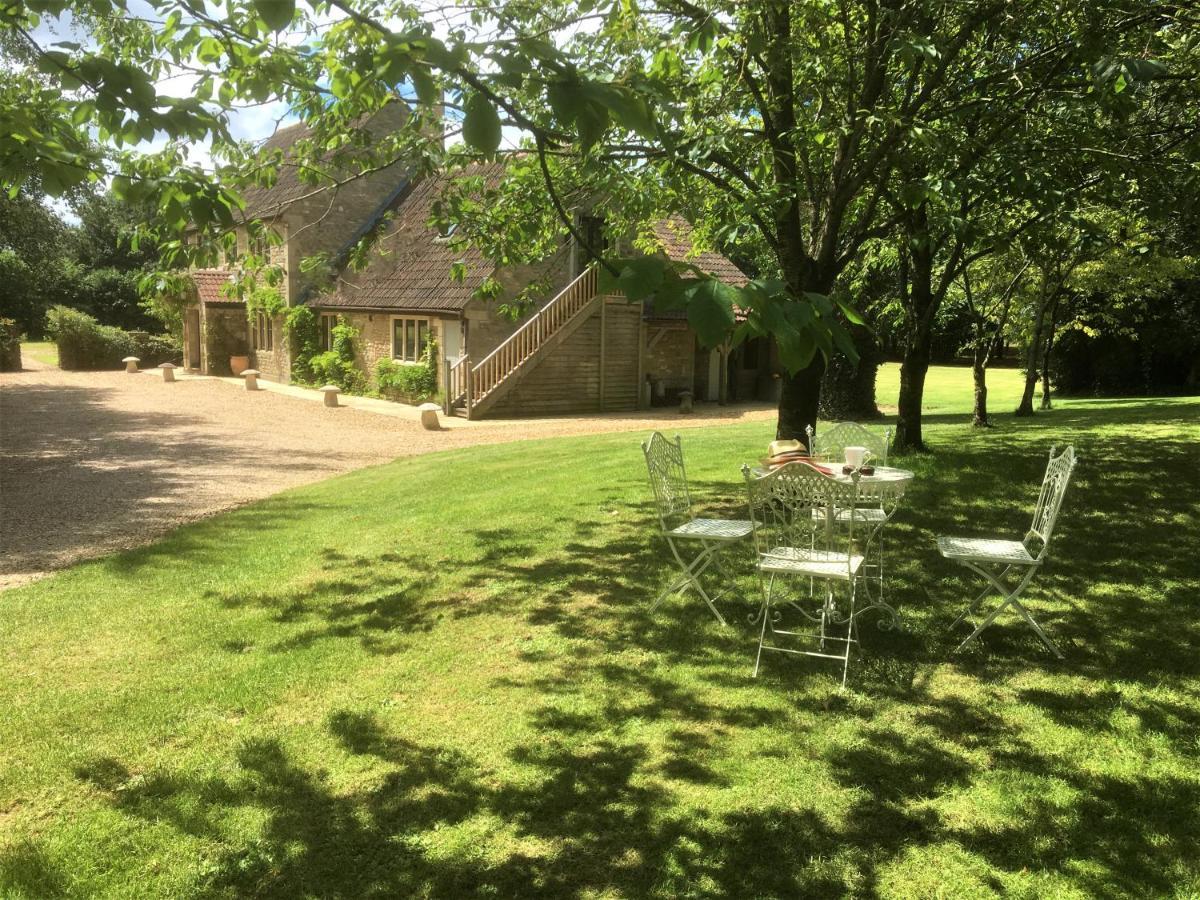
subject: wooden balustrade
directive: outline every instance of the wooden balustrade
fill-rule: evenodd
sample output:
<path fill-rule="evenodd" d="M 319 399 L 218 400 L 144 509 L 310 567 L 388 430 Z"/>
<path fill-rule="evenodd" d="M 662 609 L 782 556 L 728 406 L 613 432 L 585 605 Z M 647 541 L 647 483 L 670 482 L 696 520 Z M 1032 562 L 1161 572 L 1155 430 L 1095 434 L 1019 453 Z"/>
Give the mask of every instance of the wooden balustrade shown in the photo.
<path fill-rule="evenodd" d="M 563 326 L 577 314 L 595 297 L 597 289 L 597 273 L 595 267 L 589 267 L 482 360 L 472 367 L 465 357 L 451 368 L 450 378 L 452 397 L 465 396 L 468 412 L 472 404 L 488 394 L 517 369 Z M 455 375 L 463 362 L 463 373 Z"/>

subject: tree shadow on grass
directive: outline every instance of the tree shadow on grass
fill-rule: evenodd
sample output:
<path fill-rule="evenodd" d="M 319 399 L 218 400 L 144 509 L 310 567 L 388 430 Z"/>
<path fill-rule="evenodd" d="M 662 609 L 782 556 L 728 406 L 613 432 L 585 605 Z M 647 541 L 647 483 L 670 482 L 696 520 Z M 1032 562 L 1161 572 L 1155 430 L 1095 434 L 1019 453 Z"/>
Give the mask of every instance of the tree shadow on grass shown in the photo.
<path fill-rule="evenodd" d="M 1065 662 L 1054 661 L 1019 622 L 991 629 L 971 652 L 950 655 L 962 634 L 946 630 L 970 588 L 932 546 L 935 533 L 1018 534 L 1027 525 L 1045 464 L 1046 434 L 1034 429 L 1001 458 L 983 437 L 962 442 L 951 464 L 920 474 L 889 540 L 892 594 L 908 627 L 897 634 L 864 627 L 864 655 L 851 666 L 851 692 L 838 694 L 835 675 L 821 662 L 772 659 L 757 681 L 750 678 L 755 636 L 742 616 L 753 608 L 753 580 L 744 578 L 745 594 L 721 603 L 734 627 L 720 628 L 697 600 L 671 600 L 651 615 L 647 605 L 671 576 L 648 501 L 584 517 L 549 551 L 503 519 L 464 532 L 465 557 L 458 581 L 428 575 L 429 559 L 405 550 L 368 557 L 327 550 L 315 583 L 215 601 L 258 609 L 310 640 L 384 642 L 477 615 L 512 616 L 531 632 L 560 639 L 514 650 L 511 667 L 489 685 L 496 691 L 527 691 L 534 699 L 522 722 L 537 739 L 501 748 L 503 759 L 486 765 L 458 748 L 391 735 L 368 711 L 336 710 L 325 727 L 342 751 L 372 774 L 335 787 L 274 740 L 249 742 L 236 751 L 236 773 L 127 775 L 118 761 L 98 760 L 77 772 L 121 812 L 213 841 L 217 858 L 197 893 L 251 895 L 776 896 L 883 893 L 888 868 L 909 853 L 935 866 L 941 848 L 955 846 L 988 871 L 978 890 L 1000 891 L 1013 879 L 1060 874 L 1086 893 L 1168 893 L 1195 871 L 1200 797 L 1196 783 L 1151 764 L 1102 771 L 1056 746 L 1025 719 L 1035 710 L 1078 743 L 1108 739 L 1115 709 L 1167 738 L 1159 746 L 1186 756 L 1198 724 L 1196 706 L 1144 692 L 1162 682 L 1194 694 L 1194 624 L 1181 584 L 1197 573 L 1185 520 L 1191 500 L 1155 473 L 1188 471 L 1191 445 L 1171 439 L 1130 446 L 1122 435 L 1092 435 L 1065 506 L 1052 564 L 1029 593 L 1030 605 L 1069 654 Z M 735 486 L 701 479 L 695 485 L 702 508 L 736 512 Z M 225 838 L 230 812 L 250 810 L 267 823 L 255 840 Z M 810 808 L 786 788 L 794 769 L 817 770 Z M 981 810 L 997 782 L 1005 808 L 989 817 Z"/>
<path fill-rule="evenodd" d="M 235 771 L 219 776 L 131 776 L 117 760 L 99 760 L 76 772 L 123 814 L 213 840 L 217 852 L 193 892 L 200 896 L 581 896 L 604 890 L 626 896 L 688 892 L 701 896 L 760 895 L 843 888 L 829 873 L 763 864 L 766 858 L 795 854 L 817 859 L 834 848 L 833 837 L 815 815 L 771 807 L 702 821 L 670 814 L 670 797 L 662 788 L 640 776 L 648 758 L 645 746 L 601 737 L 580 748 L 552 740 L 512 752 L 525 777 L 501 783 L 458 752 L 389 735 L 369 713 L 341 710 L 330 716 L 326 728 L 347 755 L 374 760 L 381 774 L 362 787 L 335 791 L 322 776 L 298 765 L 277 740 L 248 741 L 237 751 Z M 477 844 L 447 854 L 437 836 L 460 827 L 515 848 L 505 856 L 490 856 Z M 251 810 L 266 822 L 255 841 L 231 845 L 220 839 L 227 816 Z M 12 867 L 29 855 L 1 862 Z"/>

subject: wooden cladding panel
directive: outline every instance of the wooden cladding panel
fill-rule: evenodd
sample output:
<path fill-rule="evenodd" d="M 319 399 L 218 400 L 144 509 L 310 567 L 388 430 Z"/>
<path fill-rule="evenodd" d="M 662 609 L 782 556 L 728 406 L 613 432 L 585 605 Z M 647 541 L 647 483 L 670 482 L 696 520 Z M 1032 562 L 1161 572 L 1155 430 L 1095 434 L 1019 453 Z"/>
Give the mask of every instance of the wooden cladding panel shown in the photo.
<path fill-rule="evenodd" d="M 508 394 L 499 400 L 488 414 L 498 416 L 532 416 L 569 413 L 595 412 L 601 408 L 601 322 L 605 325 L 604 410 L 630 410 L 636 408 L 638 399 L 637 374 L 641 316 L 640 304 L 632 304 L 621 298 L 608 299 L 603 317 L 598 310 L 568 338 L 528 371 L 521 374 L 521 379 Z"/>
<path fill-rule="evenodd" d="M 637 408 L 638 398 L 638 364 L 641 323 L 641 306 L 621 299 L 609 299 L 606 311 L 606 328 L 604 406 L 606 410 L 628 410 Z"/>

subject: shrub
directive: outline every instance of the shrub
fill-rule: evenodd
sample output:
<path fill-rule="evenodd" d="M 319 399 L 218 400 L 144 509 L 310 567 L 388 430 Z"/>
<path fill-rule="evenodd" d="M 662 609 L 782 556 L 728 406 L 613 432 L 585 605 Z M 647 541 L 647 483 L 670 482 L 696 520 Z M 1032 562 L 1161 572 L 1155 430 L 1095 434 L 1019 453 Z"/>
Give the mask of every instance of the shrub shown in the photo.
<path fill-rule="evenodd" d="M 408 364 L 385 358 L 378 361 L 376 368 L 376 375 L 379 391 L 385 398 L 410 403 L 419 403 L 428 400 L 438 393 L 438 383 L 436 359 L 436 341 L 430 340 L 420 363 Z"/>
<path fill-rule="evenodd" d="M 314 374 L 311 364 L 313 358 L 319 354 L 319 325 L 317 316 L 312 308 L 305 306 L 295 306 L 289 308 L 286 314 L 285 329 L 291 343 L 292 355 L 292 376 L 294 381 L 301 383 L 309 383 Z"/>
<path fill-rule="evenodd" d="M 332 330 L 332 349 L 316 355 L 309 360 L 309 367 L 319 384 L 335 384 L 348 393 L 362 393 L 366 387 L 366 382 L 362 372 L 356 367 L 353 343 L 358 334 L 355 328 L 339 318 L 339 322 Z"/>
<path fill-rule="evenodd" d="M 181 348 L 178 342 L 168 336 L 125 331 L 118 328 L 99 324 L 95 318 L 85 313 L 60 305 L 50 309 L 46 314 L 47 330 L 57 343 L 60 367 L 69 370 L 119 369 L 123 367 L 122 358 L 136 355 L 143 367 L 155 366 L 163 362 L 180 362 Z"/>

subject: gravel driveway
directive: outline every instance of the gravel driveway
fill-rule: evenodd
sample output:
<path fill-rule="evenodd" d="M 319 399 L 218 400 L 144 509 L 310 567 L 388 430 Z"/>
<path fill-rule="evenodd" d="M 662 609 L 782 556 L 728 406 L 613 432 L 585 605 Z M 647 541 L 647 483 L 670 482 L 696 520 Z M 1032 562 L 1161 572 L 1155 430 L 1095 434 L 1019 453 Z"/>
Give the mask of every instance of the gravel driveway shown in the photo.
<path fill-rule="evenodd" d="M 465 446 L 560 435 L 688 427 L 775 417 L 772 408 L 716 407 L 685 417 L 665 411 L 580 417 L 477 422 L 438 432 L 426 432 L 415 422 L 353 409 L 328 409 L 316 402 L 270 392 L 249 393 L 215 379 L 190 379 L 164 385 L 156 373 L 69 372 L 30 363 L 31 371 L 0 375 L 0 588 L 15 585 L 78 560 L 146 543 L 179 524 L 335 474 L 400 457 Z"/>

